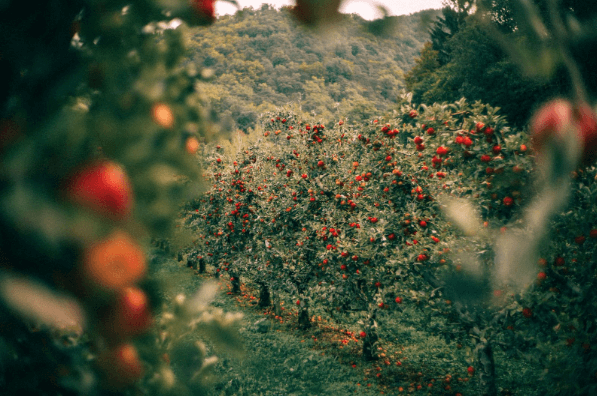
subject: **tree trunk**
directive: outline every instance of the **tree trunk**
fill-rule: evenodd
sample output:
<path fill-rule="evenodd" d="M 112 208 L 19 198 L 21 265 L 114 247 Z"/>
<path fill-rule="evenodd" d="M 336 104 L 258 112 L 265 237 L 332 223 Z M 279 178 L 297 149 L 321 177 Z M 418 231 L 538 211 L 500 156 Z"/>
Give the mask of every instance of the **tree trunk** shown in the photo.
<path fill-rule="evenodd" d="M 183 260 L 183 256 L 182 252 L 178 252 L 177 255 L 177 260 L 180 262 L 184 261 Z"/>
<path fill-rule="evenodd" d="M 187 267 L 194 269 L 196 268 L 196 263 L 194 259 L 193 259 L 189 256 L 187 259 Z"/>
<path fill-rule="evenodd" d="M 366 335 L 365 339 L 363 341 L 363 360 L 370 361 L 378 359 L 375 352 L 375 347 L 378 337 L 374 330 L 370 330 Z"/>
<path fill-rule="evenodd" d="M 266 284 L 261 284 L 260 290 L 259 301 L 259 307 L 266 308 L 264 307 L 269 307 L 271 304 L 270 293 L 268 288 Z"/>
<path fill-rule="evenodd" d="M 205 273 L 206 269 L 206 268 L 205 260 L 202 258 L 199 259 L 198 260 L 198 272 L 201 273 Z"/>
<path fill-rule="evenodd" d="M 363 349 L 362 358 L 367 361 L 377 360 L 376 349 L 375 350 L 378 339 L 378 336 L 376 331 L 375 320 L 375 312 L 373 312 L 369 317 L 366 322 L 365 333 L 367 334 L 363 340 Z"/>
<path fill-rule="evenodd" d="M 280 316 L 282 313 L 279 296 L 275 295 L 274 296 L 274 312 L 276 316 Z"/>
<path fill-rule="evenodd" d="M 236 274 L 236 273 L 231 271 L 230 273 L 232 289 L 232 293 L 235 294 L 240 294 L 240 282 L 239 278 Z"/>
<path fill-rule="evenodd" d="M 305 306 L 299 308 L 298 323 L 299 328 L 303 330 L 304 330 L 308 329 L 311 325 L 311 324 L 308 312 L 308 308 L 305 304 Z"/>
<path fill-rule="evenodd" d="M 492 348 L 490 342 L 486 341 L 484 342 L 479 342 L 475 350 L 478 364 L 479 384 L 479 395 L 486 396 L 497 396 L 497 390 L 495 376 L 495 367 Z"/>

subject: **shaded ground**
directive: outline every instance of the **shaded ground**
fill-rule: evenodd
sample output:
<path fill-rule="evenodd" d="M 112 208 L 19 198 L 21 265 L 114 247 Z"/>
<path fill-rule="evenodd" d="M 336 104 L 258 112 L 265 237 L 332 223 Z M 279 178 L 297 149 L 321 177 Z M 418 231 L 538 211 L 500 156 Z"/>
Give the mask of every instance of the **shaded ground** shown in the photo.
<path fill-rule="evenodd" d="M 468 358 L 470 352 L 455 343 L 448 344 L 440 337 L 425 330 L 415 310 L 405 309 L 400 316 L 380 328 L 381 349 L 377 351 L 380 358 L 372 362 L 365 362 L 360 358 L 362 343 L 355 334 L 355 325 L 348 330 L 317 316 L 312 317 L 312 327 L 306 331 L 297 329 L 297 310 L 289 300 L 280 317 L 265 308 L 257 308 L 257 291 L 241 285 L 241 294 L 232 295 L 230 283 L 227 277 L 218 279 L 220 292 L 213 304 L 227 312 L 243 312 L 244 320 L 240 332 L 246 351 L 242 360 L 214 351 L 220 359 L 216 369 L 214 396 L 283 396 L 411 394 L 440 395 L 476 395 L 476 376 L 467 375 Z M 163 292 L 168 300 L 180 293 L 190 296 L 206 281 L 215 279 L 210 275 L 197 273 L 172 257 L 155 250 L 153 256 L 151 273 L 169 285 Z M 532 396 L 541 394 L 536 388 L 537 370 L 522 362 L 508 358 L 496 350 L 496 369 L 501 387 L 498 392 L 499 396 L 514 395 Z"/>
<path fill-rule="evenodd" d="M 379 391 L 374 382 L 358 384 L 362 376 L 357 374 L 350 365 L 343 364 L 325 348 L 316 346 L 312 330 L 308 334 L 292 330 L 284 321 L 266 317 L 262 311 L 241 307 L 257 301 L 242 290 L 246 297 L 228 295 L 229 282 L 220 281 L 221 292 L 213 304 L 229 312 L 243 311 L 245 324 L 240 328 L 240 334 L 244 341 L 246 355 L 240 360 L 219 353 L 220 361 L 216 370 L 219 381 L 216 385 L 214 395 L 279 396 L 344 395 L 350 394 L 361 395 L 378 395 Z M 175 259 L 155 251 L 153 256 L 151 274 L 170 285 L 164 291 L 165 297 L 170 298 L 180 293 L 190 296 L 208 277 L 196 276 L 192 270 L 185 267 Z"/>

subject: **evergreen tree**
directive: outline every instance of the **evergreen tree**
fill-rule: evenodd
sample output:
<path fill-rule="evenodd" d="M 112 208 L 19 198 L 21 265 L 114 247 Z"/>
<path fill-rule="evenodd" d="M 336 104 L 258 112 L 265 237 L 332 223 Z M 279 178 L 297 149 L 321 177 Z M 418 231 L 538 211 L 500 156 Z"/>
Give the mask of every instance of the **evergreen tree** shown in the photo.
<path fill-rule="evenodd" d="M 590 27 L 589 21 L 597 15 L 595 6 L 575 1 L 565 1 L 554 11 L 550 11 L 549 2 L 539 1 L 528 3 L 526 9 L 518 0 L 479 1 L 474 15 L 468 15 L 472 10 L 469 2 L 451 1 L 442 11 L 442 15 L 430 28 L 431 47 L 425 47 L 414 68 L 406 74 L 407 89 L 413 93 L 413 100 L 417 103 L 430 104 L 434 102 L 455 101 L 462 97 L 472 100 L 479 100 L 501 108 L 503 112 L 514 125 L 524 125 L 538 104 L 546 98 L 569 93 L 572 83 L 561 52 L 546 33 L 553 31 L 554 15 L 562 19 L 576 20 Z M 584 79 L 584 86 L 591 95 L 597 94 L 597 77 L 592 72 L 593 62 L 587 56 L 589 48 L 597 48 L 596 40 L 586 30 L 570 33 L 565 45 L 570 53 L 570 61 L 577 65 Z M 490 25 L 482 19 L 489 15 Z"/>

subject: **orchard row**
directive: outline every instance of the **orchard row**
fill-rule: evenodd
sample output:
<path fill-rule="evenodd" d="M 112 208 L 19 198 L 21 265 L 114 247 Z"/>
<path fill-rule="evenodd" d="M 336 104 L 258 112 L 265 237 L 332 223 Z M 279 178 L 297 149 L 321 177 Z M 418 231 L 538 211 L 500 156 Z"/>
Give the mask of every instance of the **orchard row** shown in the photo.
<path fill-rule="evenodd" d="M 523 241 L 526 228 L 524 212 L 541 198 L 542 189 L 535 180 L 535 161 L 529 150 L 526 132 L 512 130 L 495 109 L 476 103 L 461 102 L 414 109 L 407 104 L 390 117 L 377 119 L 365 125 L 350 125 L 341 121 L 332 126 L 305 123 L 289 112 L 267 116 L 262 139 L 230 159 L 219 146 L 205 154 L 205 166 L 212 189 L 188 205 L 185 222 L 198 233 L 189 258 L 209 263 L 238 282 L 239 278 L 261 287 L 261 303 L 270 304 L 269 295 L 290 295 L 299 307 L 299 325 L 309 326 L 309 307 L 338 312 L 362 312 L 364 325 L 354 331 L 363 341 L 363 357 L 374 360 L 377 321 L 388 315 L 398 315 L 404 304 L 413 304 L 429 317 L 445 318 L 442 333 L 447 339 L 470 336 L 477 349 L 481 372 L 490 373 L 492 369 L 483 356 L 493 344 L 527 357 L 535 346 L 543 345 L 542 351 L 557 351 L 551 359 L 594 359 L 592 348 L 596 326 L 590 302 L 597 302 L 593 294 L 596 214 L 591 202 L 595 197 L 594 168 L 575 171 L 570 189 L 572 199 L 566 210 L 546 220 L 545 227 L 553 227 L 550 243 L 528 244 L 527 271 L 512 282 L 515 271 L 503 276 L 494 261 L 501 237 Z M 583 385 L 595 386 L 594 369 L 587 368 Z"/>

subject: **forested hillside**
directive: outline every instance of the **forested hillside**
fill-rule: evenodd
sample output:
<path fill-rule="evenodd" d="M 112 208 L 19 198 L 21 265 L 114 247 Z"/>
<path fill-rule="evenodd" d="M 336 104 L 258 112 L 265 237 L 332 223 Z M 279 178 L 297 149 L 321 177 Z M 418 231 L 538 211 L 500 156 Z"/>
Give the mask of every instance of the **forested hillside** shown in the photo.
<path fill-rule="evenodd" d="M 553 42 L 543 43 L 532 31 L 524 19 L 525 12 L 517 8 L 516 2 L 504 1 L 486 2 L 486 18 L 492 20 L 491 25 L 474 13 L 473 1 L 453 2 L 460 5 L 454 8 L 446 7 L 431 29 L 430 40 L 421 51 L 421 56 L 416 59 L 416 66 L 405 75 L 406 90 L 413 93 L 413 103 L 430 105 L 437 102 L 459 101 L 463 96 L 470 101 L 480 101 L 499 108 L 511 124 L 524 127 L 536 109 L 546 98 L 569 95 L 572 83 L 565 66 L 557 63 L 564 58 Z M 590 35 L 568 38 L 570 49 L 566 57 L 575 63 L 584 76 L 586 87 L 593 96 L 597 91 L 597 80 L 593 72 L 594 60 L 589 54 L 597 50 L 597 42 Z M 580 21 L 595 21 L 596 3 L 582 0 L 565 0 L 558 3 Z M 547 27 L 553 22 L 549 16 L 549 1 L 537 0 L 534 5 L 545 17 Z"/>
<path fill-rule="evenodd" d="M 436 10 L 423 11 L 412 15 L 395 17 L 395 29 L 380 35 L 371 34 L 371 24 L 356 15 L 345 16 L 343 22 L 326 31 L 315 33 L 297 25 L 291 18 L 287 9 L 277 10 L 266 5 L 259 10 L 247 8 L 233 16 L 222 16 L 211 28 L 196 28 L 189 44 L 189 60 L 198 66 L 211 68 L 215 74 L 213 80 L 202 85 L 201 91 L 212 104 L 213 109 L 223 118 L 233 118 L 237 128 L 245 131 L 254 126 L 261 113 L 292 102 L 297 105 L 296 111 L 318 116 L 325 122 L 342 113 L 354 119 L 370 117 L 374 112 L 381 112 L 395 102 L 400 91 L 404 86 L 404 76 L 414 65 L 414 59 L 419 55 L 425 41 L 429 40 L 429 25 L 440 13 Z"/>

